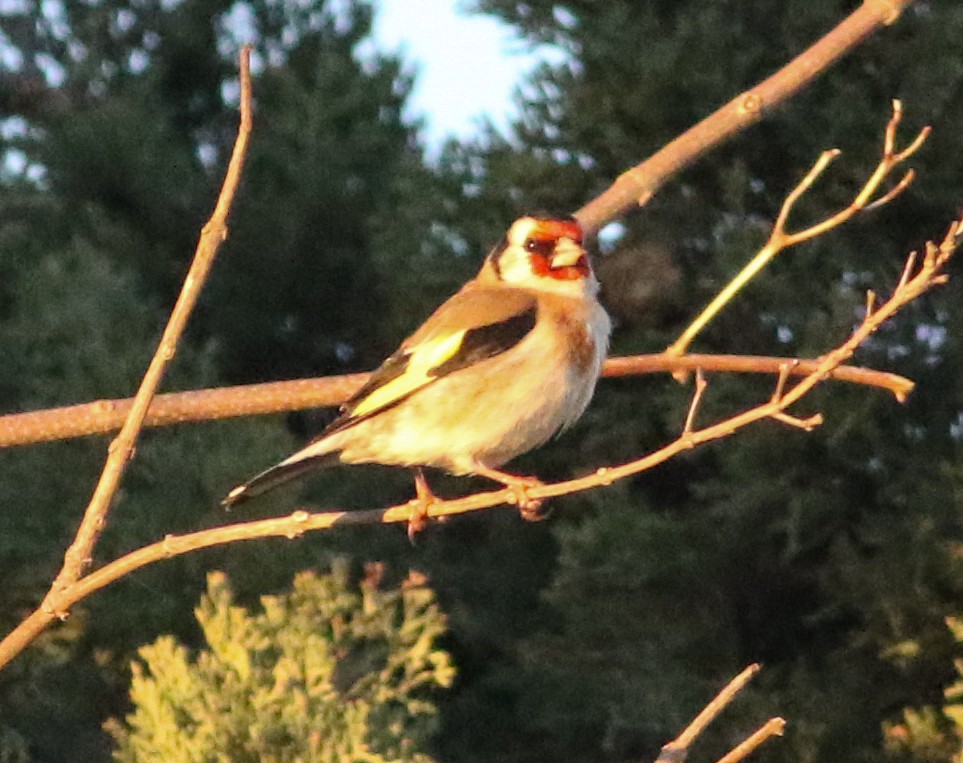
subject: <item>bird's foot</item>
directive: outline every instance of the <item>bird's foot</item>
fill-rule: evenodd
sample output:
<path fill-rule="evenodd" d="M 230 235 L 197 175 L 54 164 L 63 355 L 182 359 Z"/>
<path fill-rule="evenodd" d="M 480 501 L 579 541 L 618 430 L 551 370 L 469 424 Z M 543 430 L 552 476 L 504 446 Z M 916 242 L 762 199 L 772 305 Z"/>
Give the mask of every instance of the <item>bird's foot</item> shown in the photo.
<path fill-rule="evenodd" d="M 532 488 L 540 487 L 545 484 L 536 477 L 510 474 L 489 468 L 479 464 L 475 469 L 475 473 L 501 483 L 512 490 L 514 500 L 512 501 L 517 507 L 521 516 L 524 520 L 533 522 L 545 520 L 551 512 L 542 512 L 543 499 L 531 497 L 528 491 Z"/>
<path fill-rule="evenodd" d="M 407 525 L 407 532 L 410 543 L 414 543 L 417 534 L 424 530 L 428 523 L 429 510 L 431 505 L 438 500 L 431 490 L 422 471 L 418 469 L 415 474 L 416 498 L 410 502 L 411 508 Z"/>
<path fill-rule="evenodd" d="M 544 499 L 531 498 L 528 492 L 529 488 L 544 486 L 543 482 L 533 477 L 523 477 L 520 481 L 506 484 L 513 491 L 515 498 L 515 503 L 518 508 L 520 515 L 525 521 L 538 522 L 545 520 L 551 514 L 551 510 L 543 510 Z"/>

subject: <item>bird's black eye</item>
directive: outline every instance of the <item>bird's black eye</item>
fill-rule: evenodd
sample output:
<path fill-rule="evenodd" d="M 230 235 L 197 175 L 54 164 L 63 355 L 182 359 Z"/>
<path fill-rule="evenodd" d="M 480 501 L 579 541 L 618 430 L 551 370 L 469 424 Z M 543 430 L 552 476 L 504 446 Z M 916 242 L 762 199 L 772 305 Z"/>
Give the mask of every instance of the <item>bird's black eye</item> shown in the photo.
<path fill-rule="evenodd" d="M 547 257 L 553 253 L 556 244 L 553 240 L 541 238 L 528 238 L 525 243 L 525 249 L 529 252 Z"/>

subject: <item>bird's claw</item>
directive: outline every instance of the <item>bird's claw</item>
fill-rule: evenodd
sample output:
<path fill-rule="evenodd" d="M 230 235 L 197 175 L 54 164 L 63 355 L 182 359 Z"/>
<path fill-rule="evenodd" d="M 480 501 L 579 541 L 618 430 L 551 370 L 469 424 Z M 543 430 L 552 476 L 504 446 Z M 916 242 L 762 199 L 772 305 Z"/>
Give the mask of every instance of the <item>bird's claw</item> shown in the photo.
<path fill-rule="evenodd" d="M 407 522 L 407 535 L 410 542 L 414 544 L 416 536 L 426 528 L 428 523 L 428 511 L 431 501 L 426 501 L 420 497 L 411 500 L 409 503 L 411 508 Z"/>
<path fill-rule="evenodd" d="M 430 507 L 437 499 L 429 487 L 423 473 L 419 470 L 415 476 L 416 498 L 409 502 L 410 510 L 407 525 L 407 534 L 410 542 L 414 544 L 416 536 L 427 527 Z"/>
<path fill-rule="evenodd" d="M 535 477 L 520 477 L 505 485 L 512 490 L 514 500 L 512 501 L 518 509 L 520 515 L 525 521 L 534 522 L 542 521 L 550 515 L 550 511 L 544 513 L 541 509 L 544 503 L 543 499 L 530 497 L 528 489 L 541 486 L 545 484 Z"/>
<path fill-rule="evenodd" d="M 526 494 L 524 500 L 518 500 L 517 503 L 520 515 L 525 521 L 532 522 L 539 522 L 548 518 L 551 513 L 551 509 L 544 511 L 542 509 L 544 502 L 542 499 L 533 499 L 528 497 L 523 487 L 520 491 Z"/>

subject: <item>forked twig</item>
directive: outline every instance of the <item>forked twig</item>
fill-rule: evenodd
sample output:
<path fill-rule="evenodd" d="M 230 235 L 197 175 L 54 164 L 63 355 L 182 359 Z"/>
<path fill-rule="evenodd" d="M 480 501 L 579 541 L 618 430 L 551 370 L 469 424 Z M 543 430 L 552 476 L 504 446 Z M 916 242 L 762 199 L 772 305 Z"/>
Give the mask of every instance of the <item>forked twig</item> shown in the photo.
<path fill-rule="evenodd" d="M 588 235 L 596 232 L 608 222 L 647 202 L 669 178 L 712 148 L 761 119 L 764 114 L 811 82 L 834 63 L 882 26 L 892 24 L 915 0 L 863 0 L 844 21 L 777 72 L 739 95 L 678 137 L 649 158 L 620 175 L 608 189 L 577 211 L 575 215 Z"/>
<path fill-rule="evenodd" d="M 696 336 L 741 289 L 781 252 L 793 246 L 816 237 L 850 220 L 861 212 L 879 207 L 892 200 L 908 187 L 915 174 L 910 169 L 895 186 L 879 198 L 872 200 L 883 181 L 895 168 L 907 160 L 923 145 L 931 130 L 929 126 L 924 127 L 909 145 L 901 151 L 895 151 L 896 131 L 902 119 L 902 106 L 899 100 L 893 100 L 893 113 L 885 129 L 882 157 L 875 170 L 849 205 L 835 214 L 798 232 L 786 232 L 788 219 L 795 205 L 840 153 L 837 149 L 824 151 L 806 175 L 787 196 L 776 219 L 768 241 L 752 259 L 716 296 L 691 323 L 673 344 L 666 349 L 666 354 L 682 355 Z"/>
<path fill-rule="evenodd" d="M 864 0 L 852 13 L 810 47 L 771 76 L 743 92 L 644 161 L 622 174 L 609 188 L 574 213 L 588 236 L 606 224 L 654 195 L 667 179 L 732 135 L 758 121 L 771 109 L 782 103 L 883 26 L 892 25 L 915 0 Z M 279 412 L 339 404 L 364 382 L 362 374 L 321 380 L 303 380 L 190 392 L 159 396 L 148 413 L 147 426 Z M 118 431 L 129 409 L 129 400 L 105 400 L 89 404 L 0 417 L 0 447 Z M 724 357 L 725 367 L 716 365 L 724 356 L 705 360 L 661 355 L 649 356 L 635 363 L 642 373 L 667 371 L 682 373 L 696 369 L 770 373 L 785 360 Z M 837 369 L 835 378 L 888 388 L 902 400 L 913 386 L 907 379 L 863 369 Z"/>
<path fill-rule="evenodd" d="M 107 461 L 102 487 L 97 489 L 63 567 L 43 604 L 0 643 L 0 667 L 4 666 L 58 616 L 64 616 L 74 603 L 132 571 L 165 558 L 216 545 L 271 536 L 297 537 L 307 531 L 340 525 L 407 521 L 411 509 L 408 504 L 377 511 L 309 513 L 301 510 L 283 518 L 237 524 L 165 539 L 135 551 L 84 575 L 123 469 L 130 458 L 138 432 L 148 414 L 150 400 L 177 345 L 177 339 L 218 246 L 226 234 L 225 221 L 242 164 L 250 127 L 250 89 L 246 52 L 242 54 L 241 126 L 228 174 L 211 221 L 206 225 L 191 269 L 161 345 L 130 408 Z M 730 135 L 759 118 L 765 110 L 792 93 L 882 25 L 892 23 L 913 0 L 864 0 L 860 8 L 793 62 L 695 127 L 654 157 L 623 175 L 611 188 L 576 213 L 589 235 L 643 197 L 648 197 L 671 174 Z M 899 377 L 839 366 L 852 352 L 840 354 L 838 350 L 820 361 L 803 361 L 788 373 L 804 379 L 776 401 L 701 430 L 693 429 L 698 400 L 693 401 L 683 434 L 673 443 L 633 463 L 599 471 L 590 477 L 530 489 L 531 498 L 545 498 L 608 483 L 648 468 L 702 442 L 722 437 L 753 421 L 783 413 L 811 387 L 830 376 L 885 387 L 899 396 L 907 394 L 912 383 Z M 511 502 L 512 490 L 499 490 L 431 504 L 429 516 L 451 515 Z M 733 370 L 776 372 L 786 361 L 778 358 L 726 358 Z M 924 284 L 908 264 L 902 290 L 923 289 L 939 281 L 936 277 Z M 661 356 L 652 359 L 661 369 L 686 367 L 695 358 Z M 712 369 L 717 361 L 711 358 L 687 367 Z M 892 299 L 865 321 L 881 319 Z M 103 429 L 89 431 L 115 431 L 118 425 L 115 420 Z M 927 252 L 927 262 L 944 260 Z M 197 261 L 208 258 L 202 267 Z"/>

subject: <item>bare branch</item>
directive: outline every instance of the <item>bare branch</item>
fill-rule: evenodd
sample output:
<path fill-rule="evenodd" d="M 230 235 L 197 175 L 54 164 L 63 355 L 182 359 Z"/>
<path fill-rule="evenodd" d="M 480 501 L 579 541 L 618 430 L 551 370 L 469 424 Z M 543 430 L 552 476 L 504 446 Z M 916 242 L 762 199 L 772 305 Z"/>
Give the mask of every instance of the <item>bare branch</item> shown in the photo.
<path fill-rule="evenodd" d="M 757 663 L 750 665 L 728 683 L 723 689 L 696 717 L 677 738 L 663 746 L 656 763 L 683 763 L 692 745 L 705 729 L 732 701 L 755 676 L 761 669 L 761 665 Z"/>
<path fill-rule="evenodd" d="M 720 759 L 717 763 L 736 763 L 744 759 L 764 742 L 774 736 L 782 736 L 786 725 L 786 720 L 774 716 L 748 738 L 742 742 Z"/>
<path fill-rule="evenodd" d="M 83 432 L 121 430 L 110 449 L 103 476 L 87 510 L 77 536 L 66 555 L 64 566 L 40 607 L 0 643 L 0 667 L 4 666 L 57 617 L 64 617 L 74 603 L 128 573 L 156 561 L 214 545 L 269 536 L 297 537 L 305 532 L 349 524 L 408 522 L 411 511 L 410 503 L 375 511 L 311 513 L 299 510 L 284 518 L 236 524 L 166 539 L 128 554 L 84 576 L 113 496 L 142 426 L 151 424 L 151 398 L 176 350 L 179 337 L 220 244 L 226 236 L 226 219 L 241 170 L 250 129 L 250 83 L 246 50 L 242 55 L 242 85 L 241 124 L 228 172 L 212 218 L 203 229 L 192 267 L 159 346 L 134 400 L 98 402 L 101 429 Z M 952 229 L 952 244 L 928 245 L 919 271 L 910 266 L 894 297 L 865 319 L 849 341 L 818 361 L 803 361 L 787 372 L 780 371 L 787 359 L 690 356 L 664 354 L 647 358 L 614 359 L 607 369 L 608 375 L 624 375 L 632 364 L 660 370 L 720 369 L 802 376 L 802 380 L 785 394 L 774 395 L 769 402 L 702 429 L 694 429 L 695 414 L 705 387 L 698 384 L 684 431 L 677 440 L 651 454 L 621 466 L 603 468 L 586 477 L 528 488 L 528 496 L 535 501 L 607 484 L 652 467 L 696 445 L 724 437 L 753 422 L 767 418 L 795 419 L 786 410 L 827 377 L 880 386 L 904 397 L 913 383 L 895 376 L 841 366 L 863 339 L 910 299 L 946 278 L 938 272 L 955 247 L 963 224 L 957 222 Z M 747 91 L 651 158 L 621 176 L 610 189 L 575 213 L 589 234 L 655 192 L 670 175 L 735 132 L 760 119 L 764 111 L 789 96 L 883 24 L 892 23 L 913 0 L 864 0 L 862 6 L 801 56 L 751 91 Z M 430 517 L 441 517 L 511 503 L 518 498 L 511 488 L 430 503 L 425 512 Z M 211 394 L 221 406 L 234 390 L 213 390 L 185 395 Z M 921 135 L 909 148 L 893 156 L 894 164 L 912 153 L 926 136 Z M 365 375 L 337 380 L 355 390 Z M 192 420 L 242 413 L 184 415 Z M 329 385 L 325 394 L 344 400 L 346 390 L 335 393 Z M 186 399 L 182 396 L 163 396 L 159 402 Z M 278 385 L 258 385 L 276 394 Z M 1 432 L 12 417 L 0 418 Z M 885 141 L 891 153 L 893 143 L 888 132 Z M 283 410 L 286 406 L 273 403 L 270 410 Z M 40 439 L 79 435 L 75 432 Z"/>
<path fill-rule="evenodd" d="M 624 173 L 603 193 L 578 210 L 575 215 L 588 235 L 596 232 L 608 222 L 647 202 L 670 177 L 714 147 L 762 118 L 765 114 L 800 90 L 881 27 L 894 23 L 913 0 L 866 0 L 831 31 L 784 67 L 761 83 L 737 96 L 728 103 L 684 133 L 646 160 Z"/>
<path fill-rule="evenodd" d="M 110 445 L 102 473 L 75 537 L 65 555 L 64 564 L 38 610 L 0 643 L 0 667 L 6 664 L 54 619 L 67 617 L 67 609 L 61 605 L 61 594 L 75 584 L 90 564 L 93 550 L 105 524 L 110 505 L 127 465 L 133 456 L 134 446 L 153 397 L 174 355 L 190 315 L 208 275 L 218 249 L 227 235 L 227 218 L 241 174 L 251 128 L 251 89 L 249 63 L 250 48 L 243 48 L 241 55 L 241 117 L 239 130 L 224 182 L 214 212 L 202 231 L 192 264 L 164 332 L 118 435 Z"/>
<path fill-rule="evenodd" d="M 707 385 L 703 370 L 701 367 L 696 370 L 696 384 L 695 389 L 686 418 L 683 430 L 683 436 L 692 432 L 697 412 L 706 389 Z"/>
<path fill-rule="evenodd" d="M 831 162 L 840 156 L 842 152 L 838 149 L 832 149 L 823 152 L 807 174 L 787 196 L 784 201 L 773 227 L 771 237 L 781 237 L 785 235 L 785 228 L 789 215 L 797 202 L 811 187 L 822 174 Z"/>
<path fill-rule="evenodd" d="M 823 152 L 806 175 L 787 196 L 774 224 L 768 241 L 750 261 L 718 294 L 689 325 L 675 342 L 666 349 L 667 354 L 676 355 L 683 354 L 696 336 L 742 288 L 782 251 L 822 234 L 848 221 L 861 212 L 881 206 L 899 195 L 909 184 L 915 175 L 909 171 L 896 186 L 875 201 L 871 201 L 879 186 L 895 167 L 913 155 L 924 142 L 929 133 L 929 128 L 924 128 L 905 151 L 894 153 L 896 130 L 902 117 L 902 105 L 898 100 L 893 102 L 893 114 L 885 129 L 883 155 L 875 170 L 851 203 L 841 211 L 803 230 L 793 233 L 786 231 L 787 220 L 796 203 L 840 153 L 835 149 Z"/>
<path fill-rule="evenodd" d="M 790 374 L 792 370 L 792 366 L 787 363 L 780 368 L 776 385 L 771 398 L 771 402 L 776 402 L 782 397 Z"/>
<path fill-rule="evenodd" d="M 346 375 L 197 390 L 156 395 L 142 425 L 153 427 L 340 405 L 364 384 L 369 374 L 359 373 Z M 99 401 L 71 406 L 0 416 L 0 448 L 110 433 L 119 429 L 132 405 L 133 399 Z M 660 354 L 608 358 L 602 374 L 608 378 L 658 373 L 692 372 L 699 368 L 712 372 L 775 374 L 788 362 L 794 364 L 793 375 L 801 376 L 811 371 L 813 361 L 788 358 L 752 356 L 691 354 L 676 357 Z M 897 374 L 850 366 L 839 366 L 831 375 L 831 379 L 888 390 L 902 403 L 913 389 L 913 382 Z"/>
<path fill-rule="evenodd" d="M 842 345 L 807 366 L 808 370 L 800 382 L 787 391 L 783 378 L 800 371 L 783 360 L 775 393 L 767 402 L 706 427 L 685 432 L 672 442 L 645 456 L 622 465 L 601 468 L 584 477 L 527 488 L 528 498 L 537 501 L 603 486 L 650 469 L 698 445 L 726 437 L 751 424 L 764 419 L 775 419 L 806 427 L 817 424 L 822 418 L 799 419 L 787 413 L 788 409 L 836 370 L 868 336 L 906 304 L 931 287 L 946 281 L 941 271 L 959 244 L 963 231 L 963 219 L 953 223 L 941 244 L 928 243 L 922 265 L 900 282 L 890 298 L 873 313 L 868 314 Z M 0 646 L 0 668 L 22 649 L 30 639 L 50 622 L 52 612 L 64 612 L 91 593 L 135 570 L 158 561 L 212 546 L 266 537 L 297 537 L 308 531 L 329 529 L 346 525 L 408 523 L 412 508 L 410 501 L 386 509 L 313 513 L 300 509 L 287 517 L 242 523 L 175 536 L 134 551 L 106 565 L 49 596 L 50 611 L 39 610 L 26 619 Z M 452 516 L 503 505 L 511 507 L 518 497 L 510 487 L 449 500 L 439 498 L 425 507 L 425 518 Z"/>
<path fill-rule="evenodd" d="M 775 420 L 793 427 L 801 429 L 805 431 L 811 431 L 820 426 L 824 423 L 824 418 L 820 413 L 806 418 L 802 418 L 782 412 L 775 412 L 771 417 Z"/>

